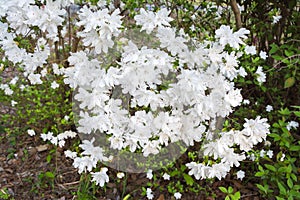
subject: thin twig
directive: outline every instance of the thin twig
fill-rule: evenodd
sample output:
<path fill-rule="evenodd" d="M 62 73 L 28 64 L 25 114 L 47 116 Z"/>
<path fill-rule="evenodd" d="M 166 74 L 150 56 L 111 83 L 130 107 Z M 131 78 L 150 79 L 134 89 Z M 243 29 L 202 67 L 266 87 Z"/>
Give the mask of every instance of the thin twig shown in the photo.
<path fill-rule="evenodd" d="M 79 183 L 80 183 L 80 181 L 77 181 L 73 182 L 61 184 L 59 185 L 67 186 L 71 185 L 75 185 Z"/>

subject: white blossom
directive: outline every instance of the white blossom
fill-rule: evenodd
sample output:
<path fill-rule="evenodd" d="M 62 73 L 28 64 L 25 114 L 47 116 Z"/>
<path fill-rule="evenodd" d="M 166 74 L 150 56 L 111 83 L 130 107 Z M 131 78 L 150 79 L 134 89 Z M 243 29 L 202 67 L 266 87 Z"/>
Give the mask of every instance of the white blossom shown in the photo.
<path fill-rule="evenodd" d="M 117 175 L 118 178 L 121 179 L 126 175 L 122 172 L 118 172 Z"/>
<path fill-rule="evenodd" d="M 0 89 L 4 90 L 5 95 L 9 95 L 9 96 L 13 94 L 13 90 L 10 88 L 8 84 L 0 84 Z"/>
<path fill-rule="evenodd" d="M 245 48 L 245 50 L 246 54 L 253 55 L 257 54 L 256 53 L 256 47 L 254 46 L 248 46 L 248 44 Z"/>
<path fill-rule="evenodd" d="M 44 133 L 40 135 L 43 140 L 43 141 L 47 141 L 47 140 L 51 141 L 52 140 L 54 136 L 53 137 L 53 132 L 48 131 L 50 132 L 46 133 L 45 135 Z"/>
<path fill-rule="evenodd" d="M 262 51 L 261 50 L 259 54 L 260 58 L 261 58 L 265 60 L 266 60 L 266 59 L 268 56 L 266 52 Z"/>
<path fill-rule="evenodd" d="M 232 29 L 228 26 L 222 25 L 221 26 L 218 30 L 215 31 L 216 37 L 216 38 L 220 38 L 220 44 L 223 46 L 228 45 L 239 50 L 240 44 L 244 44 L 245 43 L 241 40 L 247 38 L 246 34 L 250 34 L 249 30 L 248 30 L 244 28 L 239 29 L 238 31 L 233 33 Z"/>
<path fill-rule="evenodd" d="M 148 179 L 152 179 L 153 178 L 153 174 L 151 173 L 154 172 L 150 169 L 149 169 L 146 174 L 146 176 Z"/>
<path fill-rule="evenodd" d="M 151 11 L 147 11 L 143 8 L 140 9 L 140 14 L 136 15 L 134 18 L 135 20 L 137 25 L 142 25 L 141 31 L 146 29 L 146 33 L 149 34 L 153 31 L 154 28 L 164 26 L 170 26 L 169 22 L 173 20 L 172 18 L 168 17 L 171 11 L 169 11 L 165 8 L 162 9 L 155 13 Z"/>
<path fill-rule="evenodd" d="M 152 192 L 151 188 L 147 188 L 146 191 L 146 195 L 147 199 L 151 199 L 150 200 L 154 198 L 154 196 Z"/>
<path fill-rule="evenodd" d="M 299 123 L 295 121 L 290 121 L 289 123 L 288 121 L 287 128 L 289 131 L 293 128 L 293 129 L 297 129 L 299 127 Z"/>
<path fill-rule="evenodd" d="M 250 101 L 248 99 L 244 99 L 243 102 L 243 104 L 248 105 L 250 104 Z"/>
<path fill-rule="evenodd" d="M 11 100 L 11 106 L 13 107 L 17 104 L 19 103 L 13 100 Z"/>
<path fill-rule="evenodd" d="M 41 75 L 39 74 L 30 74 L 28 77 L 29 81 L 30 79 L 31 84 L 35 85 L 36 84 L 42 84 Z"/>
<path fill-rule="evenodd" d="M 260 152 L 260 157 L 263 158 L 265 156 L 266 152 L 266 151 L 262 149 Z"/>
<path fill-rule="evenodd" d="M 272 16 L 273 20 L 272 24 L 275 24 L 279 22 L 282 17 L 283 16 L 280 15 L 276 16 Z"/>
<path fill-rule="evenodd" d="M 75 159 L 77 156 L 77 152 L 73 152 L 69 150 L 66 150 L 64 153 L 66 157 L 73 159 Z"/>
<path fill-rule="evenodd" d="M 100 172 L 91 172 L 92 176 L 92 181 L 96 182 L 96 185 L 100 185 L 98 186 L 103 187 L 105 183 L 108 183 L 109 181 L 109 176 L 107 174 L 108 168 L 104 167 L 100 169 Z"/>
<path fill-rule="evenodd" d="M 176 199 L 181 199 L 182 195 L 181 193 L 178 192 L 174 193 L 175 200 Z"/>
<path fill-rule="evenodd" d="M 282 155 L 280 159 L 281 162 L 283 162 L 285 158 L 285 154 L 283 152 Z"/>
<path fill-rule="evenodd" d="M 266 81 L 266 75 L 263 71 L 261 66 L 258 66 L 257 70 L 256 70 L 255 74 L 257 74 L 257 81 L 260 83 L 262 83 Z"/>
<path fill-rule="evenodd" d="M 59 86 L 59 84 L 55 81 L 54 80 L 51 84 L 51 88 L 54 89 L 58 88 Z"/>
<path fill-rule="evenodd" d="M 92 158 L 88 156 L 83 156 L 85 157 L 76 157 L 74 160 L 73 164 L 74 168 L 77 168 L 78 169 L 78 173 L 81 174 L 83 172 L 91 172 L 94 167 L 95 169 L 97 162 L 97 160 L 93 159 Z M 100 172 L 96 173 L 96 176 L 98 173 Z M 98 179 L 97 180 L 98 182 Z"/>
<path fill-rule="evenodd" d="M 241 170 L 239 170 L 236 175 L 237 175 L 237 178 L 241 180 L 245 177 L 245 172 Z"/>
<path fill-rule="evenodd" d="M 273 109 L 274 108 L 270 105 L 268 105 L 267 104 L 266 109 L 267 112 L 271 112 Z"/>
<path fill-rule="evenodd" d="M 273 156 L 273 151 L 272 150 L 268 150 L 266 153 L 266 155 L 270 158 L 274 157 Z"/>
<path fill-rule="evenodd" d="M 163 179 L 166 180 L 170 180 L 170 175 L 166 173 L 163 174 Z"/>
<path fill-rule="evenodd" d="M 30 129 L 28 130 L 27 131 L 27 132 L 30 136 L 34 136 L 36 134 L 34 130 Z"/>

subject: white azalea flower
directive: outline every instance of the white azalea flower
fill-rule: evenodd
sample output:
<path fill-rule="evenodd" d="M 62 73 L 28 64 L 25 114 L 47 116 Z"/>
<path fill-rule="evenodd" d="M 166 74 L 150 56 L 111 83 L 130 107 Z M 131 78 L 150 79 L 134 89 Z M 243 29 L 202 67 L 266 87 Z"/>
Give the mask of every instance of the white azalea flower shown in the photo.
<path fill-rule="evenodd" d="M 10 96 L 11 95 L 13 94 L 13 90 L 10 88 L 8 84 L 1 84 L 0 87 L 0 89 L 4 90 L 4 92 L 5 94 Z"/>
<path fill-rule="evenodd" d="M 270 158 L 274 157 L 273 156 L 273 151 L 272 150 L 268 150 L 266 153 L 266 155 Z"/>
<path fill-rule="evenodd" d="M 151 173 L 154 172 L 150 169 L 149 169 L 146 174 L 146 177 L 151 180 L 153 178 L 153 174 Z"/>
<path fill-rule="evenodd" d="M 51 84 L 51 88 L 54 89 L 58 88 L 59 86 L 59 84 L 55 81 L 54 80 Z"/>
<path fill-rule="evenodd" d="M 299 123 L 295 121 L 290 121 L 289 123 L 288 121 L 287 128 L 289 131 L 293 128 L 293 129 L 297 129 L 299 127 Z"/>
<path fill-rule="evenodd" d="M 155 13 L 151 11 L 147 11 L 143 8 L 140 9 L 140 14 L 136 15 L 134 18 L 136 21 L 137 25 L 142 25 L 142 27 L 141 31 L 146 29 L 146 33 L 149 34 L 153 31 L 154 28 L 164 26 L 170 26 L 169 22 L 173 20 L 173 19 L 167 16 L 171 13 L 165 8 L 164 8 Z"/>
<path fill-rule="evenodd" d="M 28 130 L 27 131 L 27 132 L 30 136 L 34 136 L 36 134 L 34 130 L 30 129 Z"/>
<path fill-rule="evenodd" d="M 166 173 L 163 174 L 163 179 L 166 180 L 170 180 L 170 175 Z"/>
<path fill-rule="evenodd" d="M 73 159 L 75 159 L 77 156 L 77 152 L 73 152 L 69 150 L 66 150 L 64 153 L 66 157 Z"/>
<path fill-rule="evenodd" d="M 260 58 L 261 58 L 265 60 L 266 60 L 266 59 L 268 56 L 266 52 L 262 51 L 261 50 L 259 54 Z"/>
<path fill-rule="evenodd" d="M 267 112 L 271 112 L 273 109 L 274 108 L 270 105 L 268 105 L 267 104 L 266 109 Z"/>
<path fill-rule="evenodd" d="M 92 176 L 92 181 L 96 182 L 96 185 L 100 185 L 98 186 L 103 187 L 105 183 L 108 183 L 109 181 L 109 176 L 107 174 L 108 168 L 104 167 L 102 168 L 101 168 L 100 172 L 91 172 Z"/>
<path fill-rule="evenodd" d="M 244 105 L 249 105 L 250 103 L 251 102 L 247 99 L 244 99 L 243 102 Z"/>
<path fill-rule="evenodd" d="M 17 104 L 19 103 L 13 100 L 11 100 L 11 106 L 13 107 Z"/>
<path fill-rule="evenodd" d="M 181 193 L 178 192 L 174 193 L 175 200 L 176 199 L 181 199 L 182 195 Z"/>
<path fill-rule="evenodd" d="M 256 53 L 256 47 L 254 46 L 248 46 L 248 44 L 245 48 L 245 50 L 246 54 L 253 55 L 257 54 Z"/>
<path fill-rule="evenodd" d="M 74 167 L 78 169 L 78 173 L 81 174 L 83 172 L 91 172 L 93 168 L 95 168 L 97 164 L 97 160 L 93 159 L 92 158 L 88 156 L 83 156 L 85 157 L 77 157 L 74 159 L 73 166 Z M 98 173 L 100 172 L 96 173 L 96 176 Z"/>
<path fill-rule="evenodd" d="M 263 71 L 261 66 L 258 66 L 258 67 L 255 73 L 256 74 L 258 75 L 257 80 L 259 83 L 262 83 L 266 81 L 266 75 Z"/>
<path fill-rule="evenodd" d="M 40 135 L 43 140 L 43 141 L 47 141 L 47 140 L 51 141 L 54 136 L 53 137 L 53 132 L 50 132 L 50 131 L 46 134 L 42 134 Z"/>
<path fill-rule="evenodd" d="M 118 178 L 121 179 L 126 175 L 122 172 L 118 172 L 117 175 Z"/>
<path fill-rule="evenodd" d="M 237 175 L 237 178 L 241 180 L 245 177 L 245 172 L 241 170 L 239 170 L 236 175 Z"/>
<path fill-rule="evenodd" d="M 283 16 L 280 15 L 276 16 L 272 16 L 273 20 L 272 24 L 275 24 L 279 22 L 282 17 Z"/>
<path fill-rule="evenodd" d="M 228 26 L 222 25 L 221 26 L 219 29 L 215 31 L 216 36 L 215 37 L 220 39 L 220 44 L 223 46 L 228 45 L 239 50 L 240 44 L 244 44 L 245 43 L 241 40 L 247 38 L 246 34 L 250 34 L 249 30 L 248 30 L 244 28 L 239 29 L 238 31 L 233 33 L 232 29 Z"/>
<path fill-rule="evenodd" d="M 41 76 L 40 74 L 30 74 L 28 77 L 29 81 L 30 79 L 31 84 L 35 85 L 36 84 L 42 84 L 42 80 L 41 79 L 40 80 Z"/>
<path fill-rule="evenodd" d="M 153 192 L 152 192 L 151 188 L 147 188 L 146 193 L 147 198 L 151 200 L 152 199 L 154 198 Z"/>
<path fill-rule="evenodd" d="M 146 144 L 145 144 L 142 151 L 143 151 L 143 155 L 146 157 L 151 154 L 155 154 L 154 155 L 159 153 L 159 141 L 150 141 Z"/>

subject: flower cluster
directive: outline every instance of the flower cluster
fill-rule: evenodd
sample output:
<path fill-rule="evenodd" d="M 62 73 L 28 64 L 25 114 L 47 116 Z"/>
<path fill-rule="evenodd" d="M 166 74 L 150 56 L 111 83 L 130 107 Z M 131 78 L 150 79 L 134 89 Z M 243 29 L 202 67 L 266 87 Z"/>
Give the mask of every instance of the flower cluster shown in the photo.
<path fill-rule="evenodd" d="M 97 136 L 104 135 L 104 141 L 111 149 L 142 153 L 146 157 L 157 154 L 170 144 L 181 142 L 188 146 L 201 141 L 208 141 L 204 146 L 204 155 L 212 157 L 217 161 L 211 165 L 193 162 L 185 164 L 190 170 L 189 174 L 194 175 L 196 179 L 216 177 L 222 179 L 233 166 L 238 167 L 246 157 L 243 153 L 252 149 L 254 145 L 266 139 L 269 126 L 264 118 L 247 119 L 242 131 L 218 132 L 216 124 L 219 118 L 226 118 L 243 100 L 240 89 L 236 88 L 233 80 L 239 76 L 245 77 L 247 74 L 244 68 L 239 65 L 239 59 L 243 52 L 242 47 L 249 31 L 243 28 L 235 32 L 228 26 L 222 25 L 215 33 L 215 39 L 201 42 L 194 38 L 190 38 L 184 31 L 171 27 L 170 23 L 173 19 L 169 16 L 170 12 L 165 7 L 156 12 L 141 10 L 134 18 L 137 26 L 141 26 L 140 33 L 152 38 L 156 46 L 138 43 L 126 37 L 127 28 L 124 28 L 120 10 L 113 7 L 106 8 L 99 4 L 98 7 L 85 5 L 78 12 L 74 24 L 78 30 L 76 37 L 80 38 L 82 45 L 77 52 L 69 52 L 67 68 L 59 68 L 57 63 L 48 64 L 46 59 L 50 59 L 58 35 L 64 38 L 66 7 L 71 5 L 69 1 L 57 1 L 47 0 L 45 5 L 37 6 L 33 0 L 19 1 L 15 0 L 6 5 L 0 0 L 1 17 L 6 17 L 7 23 L 0 22 L 0 47 L 4 50 L 6 58 L 14 64 L 22 67 L 24 74 L 31 84 L 41 84 L 47 73 L 47 67 L 51 68 L 55 75 L 63 75 L 65 84 L 70 86 L 75 92 L 74 99 L 78 104 L 78 128 L 80 134 Z M 73 166 L 78 169 L 78 173 L 91 172 L 93 180 L 102 187 L 108 181 L 107 168 L 103 168 L 98 172 L 92 172 L 99 162 L 112 160 L 107 149 L 99 145 L 96 136 L 90 140 L 84 140 L 80 146 L 82 150 L 81 155 L 70 151 L 65 152 L 66 156 L 74 160 Z M 34 50 L 29 52 L 19 47 L 15 40 L 18 35 L 29 35 L 37 40 Z M 66 137 L 74 137 L 75 133 L 67 131 L 56 136 L 49 132 L 40 136 L 56 145 L 63 146 Z M 266 78 L 261 68 L 257 68 L 258 82 L 264 82 Z M 8 84 L 1 84 L 0 88 L 8 95 L 13 94 Z M 38 28 L 46 37 L 39 37 L 29 31 L 33 28 Z M 253 56 L 256 52 L 254 46 L 246 46 L 244 51 Z M 112 58 L 111 51 L 117 51 L 119 57 L 110 63 L 104 62 Z M 148 187 L 147 194 L 149 199 L 153 198 L 152 190 Z M 233 145 L 238 145 L 242 153 L 235 153 Z M 180 200 L 181 194 L 176 192 L 173 197 Z M 50 86 L 55 89 L 59 86 L 55 81 Z M 34 135 L 31 129 L 28 134 Z M 261 57 L 268 57 L 262 53 Z M 152 179 L 150 171 L 148 177 Z M 169 179 L 167 173 L 164 178 Z"/>
<path fill-rule="evenodd" d="M 248 32 L 244 30 L 231 34 L 227 34 L 220 31 L 229 28 L 224 26 L 216 32 L 222 40 L 211 42 L 206 41 L 205 45 L 195 40 L 196 45 L 192 51 L 189 47 L 186 35 L 182 30 L 177 34 L 176 29 L 168 27 L 169 18 L 165 9 L 158 13 L 141 10 L 141 14 L 136 16 L 137 23 L 143 25 L 141 31 L 150 27 L 152 32 L 156 29 L 156 36 L 160 42 L 160 47 L 168 50 L 152 49 L 144 45 L 141 49 L 132 41 L 122 48 L 122 52 L 118 68 L 112 66 L 107 70 L 103 69 L 99 60 L 90 58 L 89 52 L 80 51 L 76 53 L 72 53 L 68 60 L 71 66 L 65 70 L 65 82 L 78 91 L 74 98 L 79 102 L 80 111 L 79 116 L 80 117 L 78 131 L 89 134 L 99 131 L 108 135 L 111 148 L 120 150 L 128 147 L 132 153 L 141 148 L 144 155 L 157 154 L 162 147 L 180 140 L 187 145 L 193 145 L 195 141 L 200 142 L 208 126 L 215 127 L 210 122 L 215 121 L 216 117 L 225 117 L 231 113 L 233 109 L 241 104 L 242 98 L 240 90 L 234 87 L 234 83 L 229 81 L 240 75 L 245 75 L 245 70 L 238 66 L 237 53 L 233 52 L 229 54 L 224 50 L 225 40 L 231 38 L 228 44 L 234 43 L 233 47 L 238 47 L 242 42 L 241 38 L 245 38 Z M 85 20 L 77 24 L 84 24 L 88 31 L 96 29 L 101 32 L 105 28 Z M 121 99 L 113 98 L 118 87 L 124 97 L 130 96 L 125 105 Z M 137 107 L 149 107 L 152 111 L 138 110 L 131 115 L 130 110 Z M 79 13 L 92 13 L 88 7 L 83 7 Z M 166 82 L 170 82 L 167 88 L 160 89 Z M 143 15 L 147 15 L 148 19 L 143 21 Z M 164 26 L 157 23 L 159 18 Z M 179 62 L 179 66 L 175 66 L 175 62 Z M 101 53 L 101 50 L 94 53 Z"/>
<path fill-rule="evenodd" d="M 72 131 L 66 131 L 62 133 L 61 133 L 56 136 L 53 135 L 53 132 L 49 132 L 46 134 L 42 133 L 41 136 L 41 138 L 45 141 L 49 140 L 52 144 L 57 145 L 60 147 L 63 147 L 65 144 L 65 140 L 69 138 L 73 138 L 76 137 L 77 133 Z M 35 135 L 35 133 L 31 131 L 34 131 L 32 130 L 28 130 L 28 134 L 31 136 Z"/>
<path fill-rule="evenodd" d="M 249 120 L 245 118 L 246 122 L 244 125 L 244 129 L 240 131 L 234 131 L 224 132 L 220 133 L 221 137 L 204 145 L 204 156 L 213 156 L 214 160 L 221 159 L 221 163 L 216 163 L 211 166 L 200 163 L 191 162 L 185 165 L 190 169 L 189 174 L 194 175 L 197 180 L 200 179 L 217 177 L 219 179 L 224 178 L 233 166 L 239 167 L 241 161 L 246 159 L 244 153 L 250 151 L 253 147 L 255 145 L 264 140 L 266 140 L 267 134 L 269 134 L 269 124 L 267 124 L 267 119 L 263 118 L 262 120 L 259 115 L 255 120 L 251 119 Z M 239 145 L 241 152 L 235 154 L 233 146 L 235 145 Z"/>
<path fill-rule="evenodd" d="M 47 0 L 46 4 L 40 7 L 36 5 L 34 0 L 26 0 L 24 1 L 14 0 L 11 1 L 7 2 L 2 1 L 0 7 L 5 12 L 1 12 L 2 16 L 5 14 L 7 15 L 7 20 L 11 28 L 15 29 L 16 33 L 19 34 L 25 35 L 29 33 L 31 28 L 36 26 L 37 27 L 44 32 L 48 32 L 47 33 L 46 37 L 50 39 L 58 39 L 57 37 L 58 31 L 57 27 L 63 23 L 64 19 L 64 15 L 66 14 L 66 10 L 61 8 L 69 2 L 61 0 L 57 1 Z"/>
<path fill-rule="evenodd" d="M 114 42 L 113 42 L 111 37 L 116 36 L 120 33 L 121 23 L 121 18 L 119 9 L 117 9 L 111 14 L 109 14 L 109 10 L 107 8 L 93 12 L 88 6 L 84 6 L 84 7 L 80 9 L 79 16 L 79 20 L 76 25 L 85 27 L 83 30 L 77 33 L 83 40 L 83 44 L 86 46 L 90 46 L 94 48 L 94 52 L 98 54 L 102 52 L 107 53 L 109 48 L 113 47 Z"/>

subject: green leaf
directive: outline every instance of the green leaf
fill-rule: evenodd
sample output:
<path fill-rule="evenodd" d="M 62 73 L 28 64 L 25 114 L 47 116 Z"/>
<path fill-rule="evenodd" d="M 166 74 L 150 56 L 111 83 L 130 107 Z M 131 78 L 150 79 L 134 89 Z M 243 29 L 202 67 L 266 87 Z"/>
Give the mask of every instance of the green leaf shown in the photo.
<path fill-rule="evenodd" d="M 289 150 L 292 151 L 300 151 L 300 146 L 298 145 L 293 145 L 291 146 L 290 146 Z"/>
<path fill-rule="evenodd" d="M 227 196 L 226 195 L 225 200 L 230 200 L 230 198 L 231 197 Z"/>
<path fill-rule="evenodd" d="M 277 183 L 280 193 L 281 194 L 286 195 L 287 193 L 286 188 L 279 182 Z"/>
<path fill-rule="evenodd" d="M 272 56 L 275 60 L 280 61 L 284 59 L 283 57 L 278 55 L 273 55 L 275 56 Z"/>
<path fill-rule="evenodd" d="M 271 165 L 267 164 L 265 164 L 265 167 L 270 170 L 274 172 L 276 172 L 277 171 L 275 167 Z"/>
<path fill-rule="evenodd" d="M 269 54 L 273 54 L 278 51 L 279 47 L 279 46 L 273 43 L 274 44 L 269 45 L 271 46 L 271 51 L 270 49 Z"/>
<path fill-rule="evenodd" d="M 182 172 L 186 170 L 184 169 L 188 168 L 184 165 L 182 165 L 180 169 L 181 169 Z"/>
<path fill-rule="evenodd" d="M 177 170 L 175 170 L 171 172 L 170 175 L 172 177 L 173 177 L 179 174 L 179 171 Z"/>
<path fill-rule="evenodd" d="M 228 192 L 226 188 L 224 187 L 219 187 L 219 188 L 222 192 L 227 194 Z"/>
<path fill-rule="evenodd" d="M 49 178 L 54 179 L 55 177 L 55 176 L 51 171 L 50 173 L 49 171 L 45 173 L 45 176 Z"/>
<path fill-rule="evenodd" d="M 228 193 L 231 194 L 233 193 L 233 189 L 230 185 L 228 188 Z"/>
<path fill-rule="evenodd" d="M 49 164 L 50 163 L 52 159 L 52 156 L 51 155 L 47 155 L 46 160 Z"/>
<path fill-rule="evenodd" d="M 276 200 L 286 200 L 284 198 L 276 196 Z"/>
<path fill-rule="evenodd" d="M 284 87 L 285 89 L 291 87 L 295 84 L 295 78 L 293 77 L 289 77 L 289 78 L 285 80 Z"/>
<path fill-rule="evenodd" d="M 288 197 L 288 200 L 293 200 L 294 199 L 292 195 Z"/>
<path fill-rule="evenodd" d="M 292 179 L 296 182 L 297 180 L 297 176 L 295 174 L 291 173 L 290 175 Z"/>
<path fill-rule="evenodd" d="M 188 185 L 192 186 L 194 182 L 194 179 L 189 175 L 184 173 L 183 176 L 185 180 Z"/>
<path fill-rule="evenodd" d="M 258 177 L 262 177 L 265 173 L 262 171 L 258 172 L 254 175 Z"/>
<path fill-rule="evenodd" d="M 272 133 L 267 136 L 274 138 L 274 141 L 279 141 L 281 139 L 280 135 L 273 133 Z M 274 126 L 273 127 L 277 126 L 278 125 L 277 129 L 278 128 L 281 127 L 276 123 L 272 125 Z"/>
<path fill-rule="evenodd" d="M 124 200 L 128 200 L 131 196 L 132 195 L 128 194 L 122 199 Z"/>
<path fill-rule="evenodd" d="M 300 117 L 300 111 L 294 111 L 294 114 L 298 117 Z"/>
<path fill-rule="evenodd" d="M 281 61 L 286 64 L 290 64 L 290 60 L 286 58 L 285 58 Z"/>
<path fill-rule="evenodd" d="M 265 194 L 267 194 L 268 185 L 265 186 L 265 187 L 260 184 L 256 184 L 257 187 L 259 190 L 263 191 Z M 266 188 L 265 188 L 266 187 Z"/>
<path fill-rule="evenodd" d="M 259 171 L 264 171 L 263 167 L 260 165 L 258 167 Z"/>
<path fill-rule="evenodd" d="M 292 172 L 292 165 L 290 163 L 287 168 L 287 172 L 290 173 Z"/>
<path fill-rule="evenodd" d="M 286 167 L 280 167 L 278 170 L 279 173 L 286 172 L 287 172 L 287 171 Z"/>
<path fill-rule="evenodd" d="M 287 57 L 289 57 L 295 54 L 294 53 L 293 51 L 285 50 L 284 52 Z"/>
<path fill-rule="evenodd" d="M 293 190 L 300 190 L 300 185 L 294 185 Z"/>
<path fill-rule="evenodd" d="M 238 193 L 237 191 L 234 195 L 234 199 L 236 200 L 239 200 L 241 195 L 240 194 L 239 190 Z"/>
<path fill-rule="evenodd" d="M 290 186 L 288 187 L 292 189 L 293 187 L 293 182 L 291 178 L 288 178 L 287 183 L 287 185 Z"/>
<path fill-rule="evenodd" d="M 259 61 L 260 59 L 260 57 L 256 57 L 255 59 L 252 59 L 252 62 L 255 63 Z"/>
<path fill-rule="evenodd" d="M 42 179 L 44 176 L 43 172 L 42 174 L 41 172 L 38 176 L 38 179 Z"/>
<path fill-rule="evenodd" d="M 290 115 L 291 113 L 288 108 L 283 108 L 285 109 L 282 109 L 278 112 L 282 115 Z M 280 124 L 282 124 L 282 126 L 285 126 L 285 123 L 283 121 L 279 120 Z"/>

